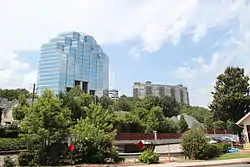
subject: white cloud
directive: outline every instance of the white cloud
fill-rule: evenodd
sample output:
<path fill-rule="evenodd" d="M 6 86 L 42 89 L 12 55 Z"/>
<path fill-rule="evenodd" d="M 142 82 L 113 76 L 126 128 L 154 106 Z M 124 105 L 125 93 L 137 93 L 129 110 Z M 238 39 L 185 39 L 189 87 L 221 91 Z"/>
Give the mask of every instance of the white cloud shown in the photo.
<path fill-rule="evenodd" d="M 135 0 L 69 0 L 9 0 L 1 2 L 0 9 L 0 22 L 2 23 L 0 29 L 0 53 L 6 49 L 10 51 L 8 54 L 0 54 L 0 59 L 9 62 L 17 62 L 15 56 L 11 56 L 15 50 L 21 50 L 38 49 L 42 43 L 61 32 L 74 30 L 87 33 L 92 35 L 97 39 L 98 43 L 116 43 L 137 38 L 141 43 L 134 48 L 139 48 L 139 52 L 144 51 L 153 52 L 158 50 L 165 44 L 169 42 L 177 44 L 184 33 L 192 34 L 194 41 L 198 42 L 201 38 L 205 37 L 209 28 L 228 25 L 234 19 L 238 19 L 242 24 L 242 32 L 249 22 L 242 19 L 249 16 L 243 0 L 234 1 L 226 0 L 210 0 L 206 1 L 192 0 Z M 4 63 L 0 68 L 0 77 L 5 78 L 5 81 L 0 81 L 0 87 L 9 87 L 23 84 L 22 76 L 13 75 L 14 71 L 19 71 L 25 64 L 18 62 L 19 64 L 15 66 L 8 66 Z M 204 70 L 213 68 L 208 65 Z M 191 79 L 193 74 L 188 74 Z M 133 54 L 139 55 L 138 52 Z"/>
<path fill-rule="evenodd" d="M 194 59 L 185 65 L 176 69 L 176 76 L 184 80 L 189 88 L 190 88 L 192 104 L 206 106 L 211 102 L 212 98 L 211 91 L 213 91 L 213 87 L 217 76 L 224 71 L 227 66 L 232 65 L 237 65 L 244 68 L 246 75 L 250 75 L 250 69 L 249 65 L 250 59 L 250 25 L 245 23 L 247 19 L 250 23 L 250 16 L 248 19 L 249 14 L 245 19 L 245 20 L 240 19 L 239 24 L 240 28 L 234 31 L 231 36 L 222 42 L 217 52 L 214 53 L 211 57 L 211 61 L 206 63 L 204 59 L 201 57 L 194 58 Z M 242 14 L 246 14 L 246 10 L 250 11 L 250 7 L 242 11 Z M 241 14 L 239 18 L 244 17 Z M 242 24 L 241 20 L 244 22 Z"/>

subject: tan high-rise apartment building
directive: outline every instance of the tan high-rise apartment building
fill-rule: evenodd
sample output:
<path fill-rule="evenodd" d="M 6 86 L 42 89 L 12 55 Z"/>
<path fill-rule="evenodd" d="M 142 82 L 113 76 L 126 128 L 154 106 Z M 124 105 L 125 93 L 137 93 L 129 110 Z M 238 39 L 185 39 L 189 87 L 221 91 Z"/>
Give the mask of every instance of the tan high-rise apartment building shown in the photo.
<path fill-rule="evenodd" d="M 156 84 L 152 84 L 152 82 L 148 81 L 146 82 L 134 82 L 133 89 L 133 97 L 142 98 L 146 97 L 147 96 L 156 96 L 162 98 L 160 97 L 168 96 L 174 98 L 177 102 L 189 105 L 189 96 L 187 87 L 186 87 L 182 85 L 168 85 Z"/>

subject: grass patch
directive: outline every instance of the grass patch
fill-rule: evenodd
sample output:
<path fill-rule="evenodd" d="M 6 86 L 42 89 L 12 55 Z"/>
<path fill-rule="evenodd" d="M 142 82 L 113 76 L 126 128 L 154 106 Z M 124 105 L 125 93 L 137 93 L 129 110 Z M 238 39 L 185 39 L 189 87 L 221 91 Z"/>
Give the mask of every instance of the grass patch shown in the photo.
<path fill-rule="evenodd" d="M 236 153 L 226 153 L 228 154 L 224 154 L 219 157 L 215 158 L 215 160 L 222 160 L 233 159 L 246 158 L 250 158 L 250 153 L 246 154 Z"/>

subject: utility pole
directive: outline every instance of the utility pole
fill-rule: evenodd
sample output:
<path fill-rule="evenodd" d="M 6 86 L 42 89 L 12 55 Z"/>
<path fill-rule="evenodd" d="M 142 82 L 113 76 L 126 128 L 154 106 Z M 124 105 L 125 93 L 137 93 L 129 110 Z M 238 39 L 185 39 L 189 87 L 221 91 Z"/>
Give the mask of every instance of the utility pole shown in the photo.
<path fill-rule="evenodd" d="M 33 109 L 33 105 L 35 96 L 36 84 L 34 82 L 33 86 L 32 97 L 32 111 Z"/>

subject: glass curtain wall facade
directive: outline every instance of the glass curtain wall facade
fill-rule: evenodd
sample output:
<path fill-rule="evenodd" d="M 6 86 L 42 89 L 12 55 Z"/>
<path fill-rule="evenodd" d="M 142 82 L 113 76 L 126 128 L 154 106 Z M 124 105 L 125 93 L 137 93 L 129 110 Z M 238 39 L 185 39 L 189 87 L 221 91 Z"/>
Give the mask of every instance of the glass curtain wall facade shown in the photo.
<path fill-rule="evenodd" d="M 72 87 L 80 87 L 81 90 L 85 92 L 93 95 L 102 96 L 104 92 L 108 90 L 109 86 L 109 58 L 103 51 L 92 36 L 91 36 L 76 32 L 69 32 L 67 33 L 63 33 L 52 39 L 41 47 L 41 53 L 39 62 L 38 73 L 38 93 L 40 96 L 45 89 L 49 89 L 56 93 L 69 91 Z"/>

